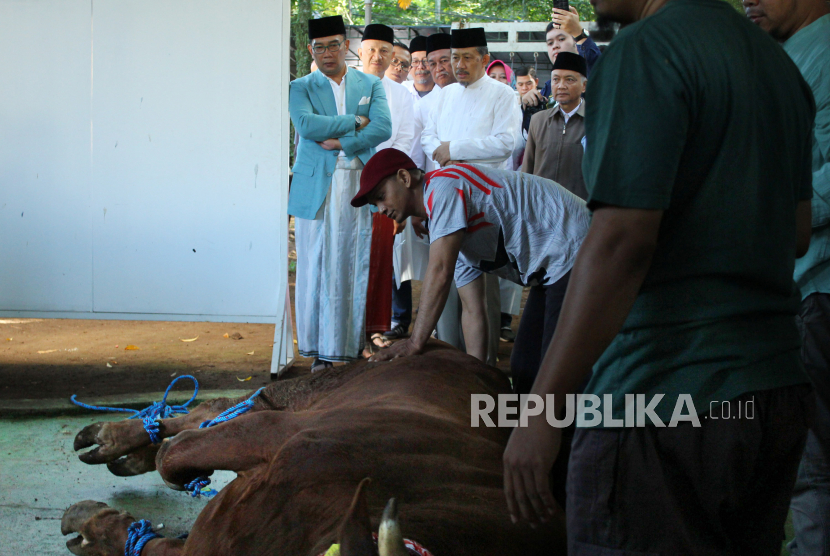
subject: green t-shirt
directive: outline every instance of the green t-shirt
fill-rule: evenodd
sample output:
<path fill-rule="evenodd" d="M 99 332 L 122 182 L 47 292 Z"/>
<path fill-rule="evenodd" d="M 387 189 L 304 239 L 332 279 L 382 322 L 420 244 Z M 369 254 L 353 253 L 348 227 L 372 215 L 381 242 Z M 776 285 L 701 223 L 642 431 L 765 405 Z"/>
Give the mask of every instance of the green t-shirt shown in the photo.
<path fill-rule="evenodd" d="M 624 393 L 666 394 L 655 413 L 666 421 L 671 417 L 678 394 L 691 394 L 698 413 L 707 412 L 711 401 L 727 401 L 743 393 L 806 382 L 799 356 L 800 342 L 794 320 L 800 300 L 793 281 L 797 201 L 811 198 L 811 129 L 815 110 L 810 92 L 792 61 L 777 43 L 722 0 L 671 0 L 655 14 L 622 30 L 603 54 L 587 83 L 586 150 L 583 169 L 589 193 L 589 209 L 602 204 L 665 211 L 652 264 L 636 301 L 622 329 L 596 365 L 585 393 L 614 395 L 614 416 L 623 416 Z"/>

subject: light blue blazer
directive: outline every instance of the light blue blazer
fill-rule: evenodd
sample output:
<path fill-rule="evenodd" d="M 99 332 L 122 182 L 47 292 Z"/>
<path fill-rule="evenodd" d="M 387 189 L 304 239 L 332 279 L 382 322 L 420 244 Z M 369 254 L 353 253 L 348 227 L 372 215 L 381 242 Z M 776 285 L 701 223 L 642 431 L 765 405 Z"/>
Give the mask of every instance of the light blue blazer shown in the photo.
<path fill-rule="evenodd" d="M 289 108 L 291 118 L 300 138 L 297 147 L 288 207 L 288 213 L 298 218 L 313 219 L 324 202 L 330 187 L 339 151 L 327 151 L 316 143 L 331 138 L 339 138 L 345 154 L 352 160 L 356 155 L 365 165 L 375 152 L 375 147 L 390 138 L 392 132 L 391 117 L 382 82 L 376 77 L 351 68 L 345 74 L 346 84 L 345 96 L 346 106 L 346 115 L 338 116 L 333 92 L 327 78 L 318 70 L 290 83 Z M 366 116 L 371 122 L 359 132 L 355 131 L 355 115 Z M 358 104 L 364 97 L 370 100 L 365 104 Z"/>

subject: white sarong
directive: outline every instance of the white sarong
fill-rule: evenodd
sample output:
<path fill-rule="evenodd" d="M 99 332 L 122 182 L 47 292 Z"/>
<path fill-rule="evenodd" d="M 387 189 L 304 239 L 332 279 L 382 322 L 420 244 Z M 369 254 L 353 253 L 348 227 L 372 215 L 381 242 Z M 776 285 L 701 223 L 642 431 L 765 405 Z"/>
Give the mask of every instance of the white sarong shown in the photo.
<path fill-rule="evenodd" d="M 372 218 L 368 205 L 356 210 L 349 202 L 359 190 L 359 182 L 363 165 L 357 157 L 351 160 L 340 157 L 325 201 L 314 220 L 295 218 L 295 241 L 297 256 L 295 299 L 299 353 L 305 357 L 316 357 L 328 361 L 352 361 L 359 357 L 364 344 L 364 329 L 372 229 Z"/>

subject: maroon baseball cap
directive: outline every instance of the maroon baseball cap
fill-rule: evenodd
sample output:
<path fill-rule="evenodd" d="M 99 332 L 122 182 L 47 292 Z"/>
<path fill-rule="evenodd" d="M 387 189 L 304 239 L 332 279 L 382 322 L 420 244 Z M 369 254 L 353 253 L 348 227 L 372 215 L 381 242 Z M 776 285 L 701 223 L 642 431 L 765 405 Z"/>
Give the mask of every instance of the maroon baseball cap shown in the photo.
<path fill-rule="evenodd" d="M 417 166 L 408 155 L 397 149 L 393 148 L 386 148 L 376 153 L 363 168 L 360 180 L 360 188 L 358 192 L 351 201 L 352 207 L 362 207 L 368 203 L 366 196 L 382 181 L 386 178 L 394 174 L 401 169 L 409 170 L 418 168 Z"/>

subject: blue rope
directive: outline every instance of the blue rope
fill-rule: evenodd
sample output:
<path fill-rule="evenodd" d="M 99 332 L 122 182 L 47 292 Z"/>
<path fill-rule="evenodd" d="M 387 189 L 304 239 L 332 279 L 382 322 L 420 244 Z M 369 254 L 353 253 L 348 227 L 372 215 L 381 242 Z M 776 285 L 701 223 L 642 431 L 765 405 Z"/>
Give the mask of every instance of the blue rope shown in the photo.
<path fill-rule="evenodd" d="M 153 530 L 151 524 L 148 520 L 141 520 L 132 523 L 128 529 L 128 538 L 125 544 L 125 556 L 140 556 L 145 545 L 152 539 L 162 537 Z"/>
<path fill-rule="evenodd" d="M 143 410 L 137 410 L 125 408 L 94 406 L 86 404 L 77 400 L 76 395 L 72 395 L 70 399 L 75 405 L 89 409 L 99 411 L 121 412 L 134 413 L 129 419 L 141 418 L 152 443 L 157 445 L 162 439 L 159 434 L 158 421 L 177 415 L 188 414 L 187 406 L 196 399 L 199 389 L 198 381 L 192 375 L 183 375 L 174 379 L 167 388 L 161 401 L 155 402 Z M 181 379 L 191 379 L 194 384 L 194 392 L 192 396 L 186 403 L 179 405 L 167 405 L 167 399 L 174 385 Z"/>
<path fill-rule="evenodd" d="M 201 423 L 199 429 L 208 428 L 230 420 L 249 411 L 253 406 L 256 398 L 266 387 L 262 387 L 255 392 L 251 397 L 224 411 L 214 419 Z M 211 484 L 211 479 L 201 476 L 196 478 L 191 482 L 184 485 L 185 490 L 189 492 L 193 498 L 203 495 L 210 498 L 218 493 L 213 489 L 207 489 L 206 487 Z"/>

